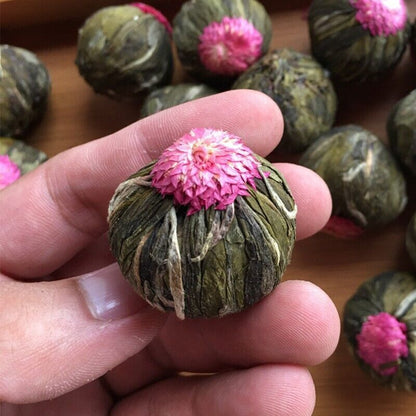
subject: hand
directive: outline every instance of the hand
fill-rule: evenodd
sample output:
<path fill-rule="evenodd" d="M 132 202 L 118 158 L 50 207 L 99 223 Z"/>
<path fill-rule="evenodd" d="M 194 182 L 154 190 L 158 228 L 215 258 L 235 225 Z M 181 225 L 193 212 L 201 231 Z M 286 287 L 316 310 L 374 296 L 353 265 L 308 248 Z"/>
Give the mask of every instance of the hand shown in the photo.
<path fill-rule="evenodd" d="M 194 101 L 151 116 L 106 137 L 63 152 L 0 192 L 0 270 L 0 396 L 2 416 L 23 415 L 174 415 L 311 415 L 314 404 L 314 386 L 306 367 L 320 363 L 334 351 L 339 335 L 339 319 L 334 305 L 325 293 L 312 284 L 304 281 L 285 281 L 259 303 L 243 312 L 220 319 L 179 321 L 173 314 L 160 313 L 138 297 L 122 277 L 110 254 L 106 237 L 106 213 L 108 202 L 118 184 L 160 153 L 169 144 L 194 127 L 222 128 L 238 135 L 257 153 L 265 155 L 275 148 L 282 133 L 283 124 L 280 112 L 272 100 L 258 92 L 236 90 Z M 327 222 L 331 209 L 329 193 L 321 178 L 305 168 L 289 164 L 279 164 L 278 168 L 288 181 L 298 206 L 297 237 L 304 238 L 318 231 Z M 183 371 L 215 375 L 186 376 L 178 374 Z"/>

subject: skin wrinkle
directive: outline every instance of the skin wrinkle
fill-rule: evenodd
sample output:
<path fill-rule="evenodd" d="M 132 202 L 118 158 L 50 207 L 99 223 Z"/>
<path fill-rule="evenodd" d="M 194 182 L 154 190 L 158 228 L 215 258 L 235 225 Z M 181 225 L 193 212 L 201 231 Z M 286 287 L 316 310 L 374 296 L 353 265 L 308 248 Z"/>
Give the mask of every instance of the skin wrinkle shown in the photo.
<path fill-rule="evenodd" d="M 70 228 L 77 231 L 81 236 L 85 237 L 88 241 L 98 238 L 102 232 L 95 224 L 91 226 L 89 221 L 85 221 L 85 213 L 82 217 L 82 223 L 78 223 L 77 219 L 79 218 L 76 214 L 79 212 L 88 212 L 87 217 L 92 220 L 99 218 L 102 220 L 102 228 L 104 229 L 106 223 L 101 214 L 88 200 L 87 195 L 79 193 L 79 189 L 71 184 L 71 180 L 66 179 L 67 190 L 62 191 L 62 187 L 56 186 L 57 183 L 62 183 L 62 178 L 57 179 L 56 176 L 50 166 L 56 166 L 54 165 L 44 165 L 48 167 L 42 172 L 44 181 L 46 185 L 47 195 L 49 199 L 56 208 L 58 214 Z M 68 198 L 62 198 L 61 192 L 65 194 L 71 195 L 71 203 L 74 208 L 69 211 L 62 201 L 68 201 Z"/>

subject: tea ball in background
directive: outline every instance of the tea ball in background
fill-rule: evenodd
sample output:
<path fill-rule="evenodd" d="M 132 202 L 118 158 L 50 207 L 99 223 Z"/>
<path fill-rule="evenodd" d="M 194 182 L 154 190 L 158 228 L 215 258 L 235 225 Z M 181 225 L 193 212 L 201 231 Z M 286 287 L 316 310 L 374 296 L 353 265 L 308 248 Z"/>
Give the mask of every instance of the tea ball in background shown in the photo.
<path fill-rule="evenodd" d="M 110 246 L 123 274 L 138 293 L 152 305 L 163 311 L 174 311 L 179 318 L 216 317 L 240 311 L 254 304 L 271 292 L 280 281 L 290 259 L 295 239 L 296 205 L 285 181 L 272 165 L 252 152 L 239 137 L 225 131 L 196 127 L 167 148 L 158 159 L 140 170 L 118 186 L 110 203 L 108 213 Z"/>
<path fill-rule="evenodd" d="M 46 110 L 51 86 L 48 70 L 35 54 L 25 49 L 7 45 L 0 45 L 0 136 L 22 137 L 26 133 L 33 123 L 40 119 Z"/>
<path fill-rule="evenodd" d="M 398 63 L 406 48 L 410 33 L 410 25 L 404 0 L 313 0 L 308 13 L 308 20 L 311 46 L 313 54 L 320 63 L 329 70 L 334 77 L 341 81 L 355 81 L 359 82 L 380 77 Z"/>
<path fill-rule="evenodd" d="M 355 357 L 363 369 L 367 372 L 379 383 L 390 387 L 395 390 L 416 390 L 416 276 L 408 273 L 398 272 L 387 272 L 376 276 L 364 282 L 347 302 L 344 309 L 343 318 L 343 329 Z"/>
<path fill-rule="evenodd" d="M 179 58 L 185 70 L 197 79 L 218 86 L 227 87 L 240 74 L 267 52 L 270 43 L 272 28 L 270 18 L 262 4 L 255 0 L 189 0 L 183 4 L 180 10 L 173 20 L 173 39 L 177 49 Z"/>
<path fill-rule="evenodd" d="M 406 170 L 416 176 L 416 89 L 398 102 L 391 111 L 387 123 L 387 131 L 390 144 L 393 152 Z"/>
<path fill-rule="evenodd" d="M 145 117 L 171 107 L 187 102 L 200 98 L 214 94 L 218 91 L 204 84 L 182 83 L 183 84 L 171 85 L 159 88 L 153 91 L 147 96 L 142 105 L 140 116 Z"/>
<path fill-rule="evenodd" d="M 97 93 L 104 94 L 112 98 L 123 100 L 133 99 L 154 88 L 168 84 L 171 80 L 173 72 L 173 56 L 169 29 L 169 25 L 160 13 L 135 3 L 130 5 L 107 7 L 99 10 L 89 17 L 79 31 L 76 61 L 80 74 L 93 88 Z"/>
<path fill-rule="evenodd" d="M 416 267 L 416 211 L 411 218 L 407 226 L 406 231 L 405 242 L 407 251 L 415 267 Z"/>
<path fill-rule="evenodd" d="M 416 17 L 412 25 L 411 32 L 410 41 L 411 51 L 413 55 L 413 57 L 416 61 Z"/>
<path fill-rule="evenodd" d="M 284 132 L 280 148 L 292 152 L 298 152 L 304 150 L 321 135 L 332 127 L 336 115 L 337 105 L 337 98 L 328 72 L 324 70 L 318 62 L 309 55 L 301 53 L 288 49 L 278 49 L 267 54 L 243 73 L 235 82 L 232 89 L 243 88 L 258 90 L 270 96 L 279 106 L 284 120 Z"/>
<path fill-rule="evenodd" d="M 403 210 L 407 202 L 406 185 L 404 177 L 395 159 L 382 142 L 372 133 L 358 126 L 352 124 L 332 129 L 321 137 L 307 149 L 300 159 L 299 163 L 313 170 L 321 176 L 329 187 L 333 201 L 333 209 L 331 218 L 326 227 L 326 231 L 340 237 L 353 237 L 358 235 L 368 228 L 376 228 L 387 224 L 394 220 Z"/>
<path fill-rule="evenodd" d="M 33 147 L 28 145 L 22 141 L 11 138 L 0 137 L 0 189 L 2 189 L 14 182 L 21 176 L 36 168 L 36 167 L 47 160 L 46 154 L 39 150 Z"/>

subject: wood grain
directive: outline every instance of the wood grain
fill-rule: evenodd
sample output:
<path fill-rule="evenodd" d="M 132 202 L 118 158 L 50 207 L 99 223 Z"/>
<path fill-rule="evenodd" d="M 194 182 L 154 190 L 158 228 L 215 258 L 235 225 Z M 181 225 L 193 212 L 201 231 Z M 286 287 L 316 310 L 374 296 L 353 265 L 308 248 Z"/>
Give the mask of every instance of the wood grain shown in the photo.
<path fill-rule="evenodd" d="M 52 156 L 69 148 L 109 134 L 129 124 L 138 119 L 140 104 L 119 103 L 95 94 L 79 75 L 75 63 L 77 31 L 82 22 L 91 11 L 108 4 L 122 3 L 117 1 L 91 0 L 83 2 L 45 2 L 38 0 L 2 0 L 1 5 L 2 42 L 26 48 L 36 53 L 49 69 L 53 85 L 49 108 L 44 118 L 31 132 L 27 141 Z M 367 233 L 361 238 L 353 241 L 336 239 L 321 233 L 309 239 L 297 243 L 292 261 L 284 278 L 310 280 L 324 289 L 331 296 L 341 314 L 345 303 L 362 281 L 386 270 L 413 270 L 405 249 L 404 240 L 405 228 L 410 217 L 416 208 L 416 186 L 414 179 L 409 178 L 409 205 L 398 220 L 381 230 Z M 369 377 L 361 371 L 349 353 L 345 340 L 342 336 L 339 345 L 333 356 L 323 364 L 311 369 L 317 392 L 316 416 L 414 416 L 416 407 L 416 394 L 393 392 L 375 385 Z M 372 131 L 386 142 L 385 121 L 393 104 L 416 86 L 416 64 L 407 52 L 394 72 L 382 81 L 361 86 L 336 86 L 340 103 L 336 124 L 356 123 Z M 272 48 L 290 47 L 303 52 L 309 52 L 309 43 L 305 15 L 308 2 L 296 0 L 285 6 L 276 5 L 273 1 L 264 2 L 271 15 L 273 23 Z M 151 2 L 172 17 L 180 6 L 181 0 L 167 2 L 159 1 Z M 416 0 L 409 0 L 408 4 L 411 17 L 416 17 Z M 182 80 L 184 75 L 178 63 L 173 82 Z M 271 155 L 271 160 L 286 160 L 286 156 L 276 151 Z M 40 7 L 44 9 L 44 13 L 39 12 Z"/>

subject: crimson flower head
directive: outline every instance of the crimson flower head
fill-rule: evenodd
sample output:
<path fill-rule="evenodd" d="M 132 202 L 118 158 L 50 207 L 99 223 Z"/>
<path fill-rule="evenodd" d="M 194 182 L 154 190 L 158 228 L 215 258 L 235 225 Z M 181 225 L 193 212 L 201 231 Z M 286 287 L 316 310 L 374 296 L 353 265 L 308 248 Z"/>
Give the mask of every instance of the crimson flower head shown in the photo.
<path fill-rule="evenodd" d="M 203 208 L 207 209 L 212 206 L 220 210 L 224 209 L 240 195 L 249 195 L 248 185 L 255 189 L 254 178 L 260 178 L 259 163 L 252 152 L 242 141 L 239 137 L 221 130 L 195 128 L 185 135 L 164 151 L 154 166 L 152 172 L 152 186 L 158 190 L 162 195 L 172 195 L 176 204 L 183 205 L 189 205 L 188 216 Z"/>
<path fill-rule="evenodd" d="M 358 350 L 357 352 L 362 360 L 374 368 L 374 370 L 382 375 L 387 376 L 394 374 L 398 369 L 401 357 L 407 357 L 409 353 L 406 334 L 407 328 L 405 323 L 399 321 L 393 316 L 386 312 L 381 312 L 377 314 L 369 316 L 367 320 L 363 325 L 361 331 L 357 336 Z"/>
<path fill-rule="evenodd" d="M 262 34 L 256 29 L 252 23 L 243 18 L 228 17 L 226 16 L 219 22 L 213 22 L 204 28 L 203 32 L 200 37 L 200 41 L 198 49 L 201 61 L 207 69 L 214 73 L 223 75 L 232 76 L 240 74 L 244 71 L 260 57 L 262 48 L 263 38 Z"/>
<path fill-rule="evenodd" d="M 405 27 L 407 20 L 407 9 L 404 0 L 350 0 L 351 5 L 357 10 L 356 17 L 357 21 L 374 36 L 383 36 L 394 35 Z"/>

